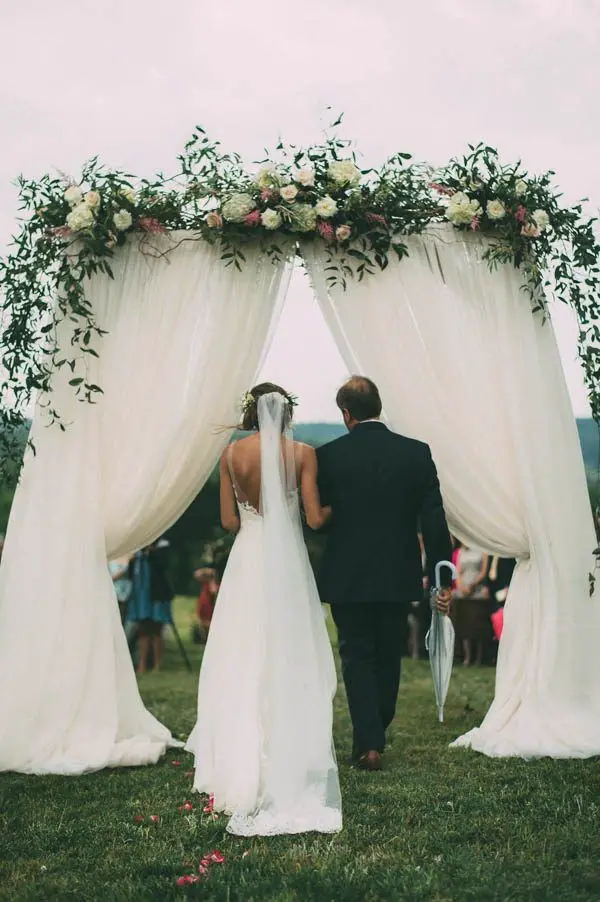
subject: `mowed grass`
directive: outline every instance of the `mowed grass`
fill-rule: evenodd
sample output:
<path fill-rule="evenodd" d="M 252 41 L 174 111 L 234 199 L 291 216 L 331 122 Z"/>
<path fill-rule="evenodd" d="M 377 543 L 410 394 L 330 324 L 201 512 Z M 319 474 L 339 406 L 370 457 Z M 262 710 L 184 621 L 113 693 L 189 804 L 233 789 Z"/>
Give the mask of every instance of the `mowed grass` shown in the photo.
<path fill-rule="evenodd" d="M 445 725 L 437 724 L 428 663 L 407 661 L 385 773 L 365 774 L 349 768 L 350 733 L 343 689 L 337 695 L 335 725 L 344 807 L 344 830 L 340 835 L 239 839 L 225 833 L 225 819 L 203 814 L 201 798 L 191 795 L 191 756 L 172 750 L 157 766 L 101 772 L 76 778 L 40 777 L 0 774 L 0 900 L 227 900 L 231 902 L 309 902 L 378 902 L 382 900 L 501 900 L 538 901 L 600 900 L 600 778 L 598 761 L 551 761 L 491 760 L 471 752 L 448 749 L 449 741 L 480 721 L 493 695 L 493 670 L 456 670 L 451 684 Z M 193 601 L 179 598 L 175 615 L 194 665 L 194 674 L 185 671 L 174 641 L 169 640 L 165 672 L 142 679 L 141 690 L 148 707 L 183 739 L 193 724 L 201 649 L 187 643 Z M 176 887 L 176 877 L 193 871 L 202 856 L 216 848 L 225 854 L 225 862 L 213 865 L 201 883 L 187 888 Z M 188 799 L 195 807 L 189 814 L 177 810 Z M 151 814 L 161 818 L 156 826 L 149 822 Z"/>

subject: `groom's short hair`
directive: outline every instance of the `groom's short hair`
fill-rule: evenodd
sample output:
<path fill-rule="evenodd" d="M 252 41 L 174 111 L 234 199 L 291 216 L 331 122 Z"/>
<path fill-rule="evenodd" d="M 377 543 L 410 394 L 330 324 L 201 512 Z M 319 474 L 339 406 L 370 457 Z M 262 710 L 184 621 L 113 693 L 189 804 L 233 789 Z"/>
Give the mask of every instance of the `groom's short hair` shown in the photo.
<path fill-rule="evenodd" d="M 378 388 L 372 380 L 363 376 L 352 376 L 339 390 L 336 397 L 336 403 L 340 410 L 347 410 L 352 418 L 360 422 L 379 417 L 382 410 L 382 404 Z"/>

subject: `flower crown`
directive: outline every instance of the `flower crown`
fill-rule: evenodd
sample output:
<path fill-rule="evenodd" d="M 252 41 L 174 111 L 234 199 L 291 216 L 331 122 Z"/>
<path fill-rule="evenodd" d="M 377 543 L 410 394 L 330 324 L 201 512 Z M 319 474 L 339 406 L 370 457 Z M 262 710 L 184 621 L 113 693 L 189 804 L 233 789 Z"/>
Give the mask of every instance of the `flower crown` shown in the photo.
<path fill-rule="evenodd" d="M 245 415 L 251 408 L 257 404 L 257 400 L 251 392 L 246 392 L 242 399 L 241 406 L 242 415 Z M 284 396 L 288 404 L 292 407 L 298 406 L 298 400 L 296 396 L 291 394 L 286 393 Z"/>

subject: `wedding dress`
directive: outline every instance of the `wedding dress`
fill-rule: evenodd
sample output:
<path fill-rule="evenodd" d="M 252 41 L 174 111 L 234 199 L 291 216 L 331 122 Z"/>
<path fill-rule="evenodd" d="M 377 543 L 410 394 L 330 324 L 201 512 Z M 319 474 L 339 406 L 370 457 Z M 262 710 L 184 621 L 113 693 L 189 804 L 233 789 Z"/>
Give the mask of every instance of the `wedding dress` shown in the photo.
<path fill-rule="evenodd" d="M 314 831 L 337 832 L 342 827 L 341 802 L 332 733 L 332 702 L 337 686 L 335 667 L 322 609 L 302 534 L 298 499 L 294 445 L 284 420 L 287 416 L 284 398 L 275 393 L 261 397 L 258 404 L 260 436 L 260 510 L 244 499 L 237 482 L 230 453 L 230 469 L 238 503 L 241 527 L 230 555 L 217 600 L 200 674 L 197 721 L 185 747 L 195 755 L 195 791 L 214 795 L 214 808 L 230 815 L 227 831 L 239 835 L 268 835 Z"/>

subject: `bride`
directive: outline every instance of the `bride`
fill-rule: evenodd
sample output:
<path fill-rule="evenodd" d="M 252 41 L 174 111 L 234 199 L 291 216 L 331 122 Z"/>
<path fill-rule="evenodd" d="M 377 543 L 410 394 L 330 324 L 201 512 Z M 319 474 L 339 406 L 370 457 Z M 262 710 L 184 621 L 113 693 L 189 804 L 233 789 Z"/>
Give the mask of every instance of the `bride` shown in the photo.
<path fill-rule="evenodd" d="M 221 515 L 224 527 L 238 532 L 221 585 L 200 673 L 197 721 L 185 747 L 195 755 L 194 790 L 214 796 L 214 808 L 230 815 L 227 831 L 240 835 L 266 835 L 312 831 L 337 832 L 342 827 L 341 802 L 332 733 L 332 701 L 338 684 L 324 616 L 302 534 L 298 495 L 298 485 L 309 527 L 318 528 L 331 516 L 331 509 L 320 507 L 315 450 L 291 439 L 293 400 L 281 387 L 265 382 L 246 395 L 242 427 L 255 433 L 230 445 L 221 459 Z"/>

